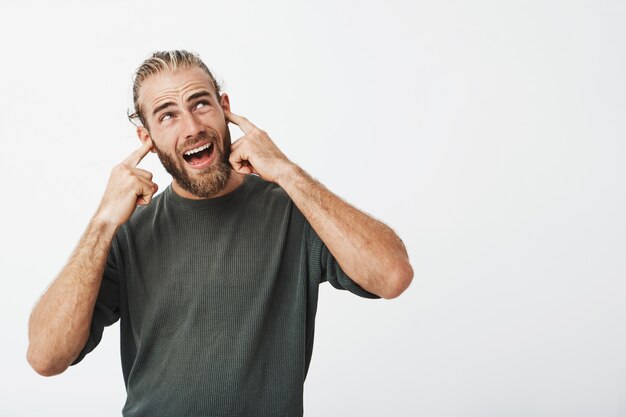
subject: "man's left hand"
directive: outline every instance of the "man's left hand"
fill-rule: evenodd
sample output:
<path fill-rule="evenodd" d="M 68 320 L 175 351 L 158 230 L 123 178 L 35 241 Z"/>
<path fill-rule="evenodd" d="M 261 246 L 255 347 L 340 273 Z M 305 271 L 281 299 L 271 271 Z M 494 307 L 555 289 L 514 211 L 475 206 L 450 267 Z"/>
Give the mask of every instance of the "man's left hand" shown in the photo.
<path fill-rule="evenodd" d="M 228 121 L 236 125 L 243 131 L 244 135 L 232 143 L 229 161 L 236 172 L 247 174 L 257 174 L 265 180 L 278 183 L 280 178 L 286 173 L 293 164 L 288 159 L 277 147 L 266 132 L 257 127 L 244 117 L 235 114 L 224 109 L 224 113 Z"/>

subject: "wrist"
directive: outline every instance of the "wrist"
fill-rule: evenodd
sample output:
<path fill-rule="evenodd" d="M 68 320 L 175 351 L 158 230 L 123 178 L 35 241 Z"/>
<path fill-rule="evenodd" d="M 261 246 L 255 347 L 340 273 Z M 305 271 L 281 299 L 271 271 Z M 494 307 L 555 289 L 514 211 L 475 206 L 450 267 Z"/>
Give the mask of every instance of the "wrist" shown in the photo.
<path fill-rule="evenodd" d="M 109 217 L 101 213 L 97 213 L 91 218 L 89 226 L 99 231 L 108 232 L 114 234 L 120 226 L 120 224 Z"/>
<path fill-rule="evenodd" d="M 289 161 L 286 161 L 279 171 L 278 175 L 276 178 L 276 183 L 283 188 L 287 187 L 301 172 L 301 169 L 295 164 Z"/>

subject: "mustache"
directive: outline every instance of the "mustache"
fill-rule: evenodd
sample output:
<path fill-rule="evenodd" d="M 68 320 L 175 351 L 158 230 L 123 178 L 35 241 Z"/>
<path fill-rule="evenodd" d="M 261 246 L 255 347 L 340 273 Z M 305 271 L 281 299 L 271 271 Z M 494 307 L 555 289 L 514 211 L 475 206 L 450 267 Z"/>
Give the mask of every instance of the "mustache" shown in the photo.
<path fill-rule="evenodd" d="M 209 141 L 214 143 L 218 142 L 220 138 L 216 131 L 210 130 L 204 130 L 200 132 L 194 137 L 189 139 L 182 144 L 179 151 L 188 147 L 188 146 L 192 146 L 201 142 L 205 141 Z"/>

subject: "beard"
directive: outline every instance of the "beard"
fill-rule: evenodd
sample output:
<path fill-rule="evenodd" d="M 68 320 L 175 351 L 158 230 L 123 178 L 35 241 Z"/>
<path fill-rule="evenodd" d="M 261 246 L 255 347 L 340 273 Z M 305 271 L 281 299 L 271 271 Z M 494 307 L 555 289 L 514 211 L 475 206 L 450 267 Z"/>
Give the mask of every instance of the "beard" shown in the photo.
<path fill-rule="evenodd" d="M 153 145 L 162 164 L 166 170 L 174 179 L 182 189 L 200 198 L 211 198 L 225 188 L 230 178 L 231 172 L 231 166 L 229 161 L 231 141 L 230 133 L 227 126 L 223 135 L 224 140 L 220 141 L 219 135 L 213 130 L 204 130 L 194 138 L 188 140 L 183 144 L 187 146 L 207 140 L 213 144 L 214 160 L 211 165 L 194 175 L 190 175 L 185 168 L 186 161 L 181 157 L 182 149 L 178 150 L 176 155 L 172 156 L 157 147 L 156 143 L 153 140 Z"/>

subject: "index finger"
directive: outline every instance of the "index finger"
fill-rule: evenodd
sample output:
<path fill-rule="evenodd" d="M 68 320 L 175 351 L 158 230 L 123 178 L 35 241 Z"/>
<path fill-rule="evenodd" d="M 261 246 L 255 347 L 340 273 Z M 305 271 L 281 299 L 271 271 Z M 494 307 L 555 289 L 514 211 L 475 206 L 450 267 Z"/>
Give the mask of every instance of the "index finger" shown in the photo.
<path fill-rule="evenodd" d="M 124 164 L 129 165 L 133 167 L 136 167 L 152 148 L 153 145 L 151 139 L 149 139 L 142 143 L 141 147 L 132 152 L 123 162 Z"/>
<path fill-rule="evenodd" d="M 244 117 L 235 114 L 227 110 L 224 110 L 224 113 L 228 121 L 232 122 L 236 125 L 247 135 L 252 130 L 257 127 Z"/>

